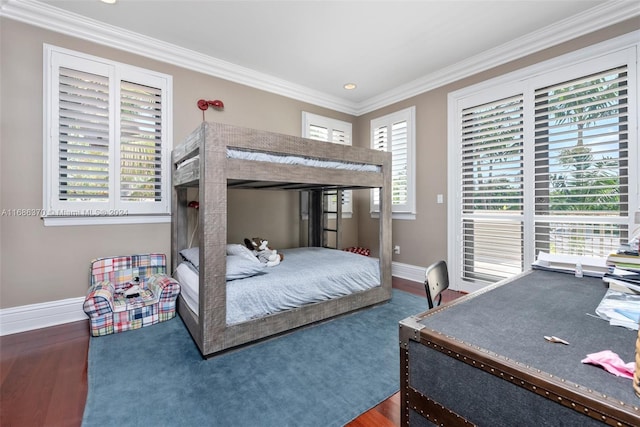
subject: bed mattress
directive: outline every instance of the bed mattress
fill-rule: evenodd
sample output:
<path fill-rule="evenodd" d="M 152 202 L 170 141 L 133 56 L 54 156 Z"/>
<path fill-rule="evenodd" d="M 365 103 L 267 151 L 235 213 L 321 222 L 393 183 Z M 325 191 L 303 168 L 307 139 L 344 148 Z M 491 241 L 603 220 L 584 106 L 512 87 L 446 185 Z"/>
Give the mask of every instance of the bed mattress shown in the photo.
<path fill-rule="evenodd" d="M 376 165 L 339 161 L 326 160 L 299 156 L 291 155 L 285 155 L 256 151 L 252 151 L 236 149 L 227 149 L 227 157 L 234 159 L 249 160 L 292 165 L 318 167 L 323 168 L 345 170 L 371 172 L 380 172 L 380 167 Z M 199 162 L 199 154 L 177 165 L 177 169 L 181 169 L 191 163 Z"/>
<path fill-rule="evenodd" d="M 282 311 L 366 290 L 380 285 L 379 264 L 378 259 L 340 250 L 314 247 L 281 250 L 285 257 L 284 261 L 274 267 L 265 268 L 265 273 L 242 279 L 227 281 L 227 311 L 226 316 L 227 326 L 262 317 Z M 199 314 L 199 280 L 198 273 L 185 263 L 181 263 L 173 274 L 181 285 L 183 299 L 194 313 Z"/>

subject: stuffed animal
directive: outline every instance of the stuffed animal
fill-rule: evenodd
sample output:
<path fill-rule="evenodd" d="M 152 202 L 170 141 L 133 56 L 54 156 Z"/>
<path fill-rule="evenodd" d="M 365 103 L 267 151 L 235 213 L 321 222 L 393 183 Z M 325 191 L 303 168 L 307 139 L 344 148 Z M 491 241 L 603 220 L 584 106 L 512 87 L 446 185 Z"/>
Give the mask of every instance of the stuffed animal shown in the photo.
<path fill-rule="evenodd" d="M 251 250 L 261 262 L 265 263 L 269 267 L 276 266 L 284 259 L 284 255 L 280 253 L 280 254 L 274 249 L 268 248 L 268 241 L 263 239 L 259 237 L 255 237 L 251 239 L 245 238 L 244 241 L 247 248 Z"/>

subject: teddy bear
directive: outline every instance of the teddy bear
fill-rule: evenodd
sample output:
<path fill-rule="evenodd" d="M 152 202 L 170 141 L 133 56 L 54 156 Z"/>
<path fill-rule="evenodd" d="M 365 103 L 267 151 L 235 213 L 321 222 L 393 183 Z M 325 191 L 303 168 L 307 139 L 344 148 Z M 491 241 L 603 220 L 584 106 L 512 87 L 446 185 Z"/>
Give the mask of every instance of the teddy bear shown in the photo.
<path fill-rule="evenodd" d="M 266 264 L 267 267 L 277 266 L 284 258 L 283 254 L 277 252 L 277 250 L 268 247 L 268 240 L 263 239 L 259 237 L 255 237 L 251 239 L 245 238 L 244 240 L 245 246 L 252 251 L 261 262 Z"/>

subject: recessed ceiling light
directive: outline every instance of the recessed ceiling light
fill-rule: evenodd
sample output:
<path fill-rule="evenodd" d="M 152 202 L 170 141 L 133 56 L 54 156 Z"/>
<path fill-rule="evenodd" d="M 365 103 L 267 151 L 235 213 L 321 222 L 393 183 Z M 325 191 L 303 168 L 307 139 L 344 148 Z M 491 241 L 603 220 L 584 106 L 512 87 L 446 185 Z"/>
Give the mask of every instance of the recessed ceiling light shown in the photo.
<path fill-rule="evenodd" d="M 348 90 L 352 90 L 356 89 L 357 85 L 353 83 L 347 83 L 343 85 L 344 89 Z"/>
<path fill-rule="evenodd" d="M 116 0 L 100 0 L 103 2 L 109 4 L 114 4 L 118 1 Z"/>

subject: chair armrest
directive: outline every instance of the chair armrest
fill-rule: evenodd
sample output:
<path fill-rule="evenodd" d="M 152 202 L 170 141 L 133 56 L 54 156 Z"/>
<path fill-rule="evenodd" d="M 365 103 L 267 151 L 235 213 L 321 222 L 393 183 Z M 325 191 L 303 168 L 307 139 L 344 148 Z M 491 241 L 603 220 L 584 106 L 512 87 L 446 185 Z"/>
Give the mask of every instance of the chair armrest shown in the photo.
<path fill-rule="evenodd" d="M 86 314 L 90 317 L 97 317 L 112 312 L 114 304 L 113 302 L 114 286 L 110 281 L 101 281 L 103 282 L 98 282 L 89 288 L 83 307 Z"/>
<path fill-rule="evenodd" d="M 180 291 L 180 287 L 179 282 L 170 276 L 164 273 L 159 273 L 150 276 L 147 281 L 146 286 L 159 298 L 159 302 L 170 302 L 175 301 Z"/>

